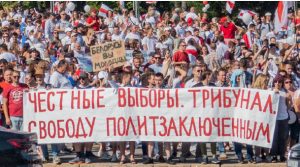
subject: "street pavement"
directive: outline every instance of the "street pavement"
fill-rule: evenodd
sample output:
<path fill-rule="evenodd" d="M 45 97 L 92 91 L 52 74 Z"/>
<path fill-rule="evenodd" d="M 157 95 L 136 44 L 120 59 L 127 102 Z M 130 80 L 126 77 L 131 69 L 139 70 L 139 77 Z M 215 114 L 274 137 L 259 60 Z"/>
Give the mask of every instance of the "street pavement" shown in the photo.
<path fill-rule="evenodd" d="M 136 156 L 137 164 L 133 165 L 129 163 L 122 165 L 118 163 L 113 163 L 108 160 L 103 160 L 97 157 L 93 158 L 91 164 L 70 164 L 67 162 L 75 157 L 75 153 L 64 153 L 60 155 L 61 160 L 63 164 L 57 165 L 51 163 L 47 163 L 42 166 L 49 167 L 61 166 L 72 167 L 111 167 L 122 166 L 127 167 L 131 166 L 140 167 L 167 167 L 171 166 L 178 167 L 199 167 L 203 166 L 208 167 L 259 167 L 285 167 L 287 163 L 266 163 L 252 164 L 248 163 L 244 164 L 239 164 L 233 150 L 228 150 L 226 152 L 227 156 L 227 160 L 221 161 L 221 164 L 208 164 L 204 165 L 197 163 L 195 163 L 195 146 L 192 146 L 191 149 L 193 156 L 189 157 L 185 163 L 180 163 L 179 161 L 179 157 L 173 160 L 175 160 L 177 164 L 175 165 L 169 165 L 165 163 L 154 162 L 154 164 L 146 165 L 142 164 L 142 151 L 140 147 L 139 146 L 136 150 Z M 94 144 L 93 148 L 93 152 L 95 156 L 98 156 L 99 145 L 98 144 Z M 210 151 L 210 148 L 208 146 L 208 151 L 209 161 L 211 157 Z M 243 149 L 244 157 L 246 153 L 244 148 Z M 67 147 L 69 148 L 72 146 L 68 144 Z M 180 154 L 180 149 L 179 147 L 179 152 L 178 157 Z M 108 151 L 111 156 L 112 152 Z M 50 153 L 52 152 L 49 149 Z"/>

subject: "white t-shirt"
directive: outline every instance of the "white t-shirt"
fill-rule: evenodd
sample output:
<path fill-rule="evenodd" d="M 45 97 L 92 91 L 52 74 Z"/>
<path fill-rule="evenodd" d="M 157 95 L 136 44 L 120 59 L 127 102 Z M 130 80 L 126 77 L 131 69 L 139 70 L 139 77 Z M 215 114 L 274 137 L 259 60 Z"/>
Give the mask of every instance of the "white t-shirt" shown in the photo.
<path fill-rule="evenodd" d="M 73 88 L 68 78 L 64 75 L 56 71 L 51 75 L 50 80 L 50 84 L 51 84 L 53 88 L 60 88 L 71 89 Z"/>
<path fill-rule="evenodd" d="M 148 49 L 148 51 L 155 51 L 155 45 L 157 41 L 158 40 L 154 37 L 146 37 L 148 36 L 144 37 L 142 41 L 142 45 L 146 45 Z"/>
<path fill-rule="evenodd" d="M 198 17 L 195 13 L 189 12 L 186 16 L 185 20 L 186 20 L 187 22 L 188 18 L 192 18 L 194 20 Z"/>

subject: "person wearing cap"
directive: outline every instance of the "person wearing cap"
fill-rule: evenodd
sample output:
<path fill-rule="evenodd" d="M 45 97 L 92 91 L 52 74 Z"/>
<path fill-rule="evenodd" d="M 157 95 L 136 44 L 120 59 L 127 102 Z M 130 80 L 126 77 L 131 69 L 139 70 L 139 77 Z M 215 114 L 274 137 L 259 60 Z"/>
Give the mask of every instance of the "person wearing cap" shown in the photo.
<path fill-rule="evenodd" d="M 66 13 L 65 11 L 61 11 L 60 14 L 60 20 L 58 20 L 58 23 L 57 21 L 55 29 L 58 33 L 60 41 L 61 40 L 66 36 L 66 31 L 65 33 L 66 28 L 67 28 L 71 27 L 71 23 L 67 20 L 66 19 Z"/>
<path fill-rule="evenodd" d="M 266 17 L 272 15 L 270 14 L 272 13 L 268 12 L 265 14 L 266 15 L 261 17 L 261 22 L 256 28 L 259 34 L 261 39 L 264 40 L 262 39 L 266 39 L 266 35 L 270 32 L 274 30 L 274 28 L 273 23 L 272 25 L 269 21 L 268 23 Z"/>
<path fill-rule="evenodd" d="M 222 19 L 221 17 L 220 24 L 221 24 L 220 29 L 223 34 L 225 41 L 226 44 L 229 40 L 233 40 L 235 37 L 235 35 L 238 29 L 236 25 L 233 22 L 229 21 L 227 17 L 223 17 Z"/>
<path fill-rule="evenodd" d="M 85 45 L 85 43 L 83 37 L 84 29 L 84 25 L 80 23 L 79 23 L 77 27 L 77 32 L 73 32 L 77 34 L 77 42 L 80 43 L 80 44 L 83 48 Z M 72 32 L 72 34 L 71 37 L 73 34 Z"/>
<path fill-rule="evenodd" d="M 67 27 L 65 30 L 66 35 L 65 36 L 65 37 L 61 39 L 61 42 L 63 46 L 68 45 L 72 44 L 71 43 L 71 38 L 72 30 L 74 29 Z"/>
<path fill-rule="evenodd" d="M 68 162 L 71 164 L 74 164 L 83 163 L 83 162 L 87 164 L 91 163 L 91 156 L 93 156 L 92 150 L 93 144 L 92 142 L 89 142 L 85 143 L 74 143 L 73 145 L 76 153 L 76 157 Z M 91 89 L 94 87 L 90 86 L 90 85 L 87 73 L 83 72 L 81 72 L 79 76 L 78 82 L 79 82 L 75 89 Z"/>
<path fill-rule="evenodd" d="M 45 33 L 44 31 L 45 37 L 46 39 L 51 40 L 53 39 L 53 34 L 56 24 L 56 15 L 53 13 L 51 13 L 49 19 L 47 19 L 47 21 L 45 23 Z"/>

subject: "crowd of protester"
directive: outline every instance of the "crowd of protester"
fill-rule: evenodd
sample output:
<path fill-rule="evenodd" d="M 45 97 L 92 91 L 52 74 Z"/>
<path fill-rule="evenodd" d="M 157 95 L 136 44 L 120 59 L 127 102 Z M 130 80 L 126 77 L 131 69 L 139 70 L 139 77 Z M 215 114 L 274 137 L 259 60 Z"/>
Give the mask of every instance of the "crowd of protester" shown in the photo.
<path fill-rule="evenodd" d="M 23 106 L 23 91 L 29 89 L 33 90 L 44 89 L 84 89 L 110 87 L 141 87 L 166 89 L 171 88 L 186 88 L 206 86 L 223 87 L 237 87 L 261 89 L 268 89 L 280 94 L 280 99 L 273 144 L 271 149 L 256 146 L 246 145 L 247 155 L 242 155 L 243 143 L 233 143 L 235 152 L 239 163 L 282 162 L 287 161 L 285 156 L 287 149 L 299 142 L 299 124 L 297 115 L 300 109 L 299 91 L 300 81 L 300 9 L 295 13 L 292 8 L 288 12 L 289 23 L 285 31 L 277 32 L 274 28 L 273 15 L 269 12 L 262 15 L 256 14 L 249 25 L 237 26 L 228 16 L 209 18 L 206 13 L 196 13 L 195 8 L 191 7 L 186 11 L 180 8 L 175 8 L 171 11 L 158 12 L 154 6 L 149 6 L 148 12 L 140 17 L 136 17 L 134 12 L 124 8 L 108 12 L 107 17 L 98 17 L 98 10 L 93 9 L 88 13 L 77 11 L 65 11 L 63 7 L 58 13 L 48 11 L 38 12 L 34 9 L 23 9 L 19 7 L 8 11 L 0 10 L 1 29 L 0 34 L 0 72 L 2 99 L 2 126 L 18 130 L 23 130 L 23 115 L 27 113 Z M 115 40 L 121 40 L 125 41 L 126 52 L 130 53 L 127 62 L 123 67 L 115 68 L 107 67 L 107 69 L 99 72 L 88 71 L 78 59 L 90 57 L 90 46 L 101 44 Z M 155 160 L 171 164 L 175 164 L 174 158 L 179 157 L 179 162 L 185 162 L 187 158 L 191 156 L 190 148 L 192 143 L 142 142 L 143 163 L 150 164 Z M 109 159 L 114 162 L 137 164 L 135 157 L 136 142 L 123 142 L 100 143 L 99 157 L 103 159 Z M 227 158 L 225 147 L 231 147 L 227 142 L 210 143 L 212 156 L 208 160 L 207 143 L 198 142 L 196 149 L 195 161 L 202 164 L 211 163 L 217 163 Z M 91 151 L 94 143 L 75 143 L 72 150 L 77 156 L 68 163 L 91 163 L 95 157 Z M 51 144 L 51 151 L 53 163 L 61 163 L 60 152 L 67 150 L 65 144 Z M 45 162 L 50 160 L 47 145 L 41 145 L 41 154 Z M 112 148 L 112 155 L 108 155 L 107 147 Z M 177 154 L 179 145 L 181 145 L 181 155 Z M 129 156 L 126 154 L 129 147 Z"/>

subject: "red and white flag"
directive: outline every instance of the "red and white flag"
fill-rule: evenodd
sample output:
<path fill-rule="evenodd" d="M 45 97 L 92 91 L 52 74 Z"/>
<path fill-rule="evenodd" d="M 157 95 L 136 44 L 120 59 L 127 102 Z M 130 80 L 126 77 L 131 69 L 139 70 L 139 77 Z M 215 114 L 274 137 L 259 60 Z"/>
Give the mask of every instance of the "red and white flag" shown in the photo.
<path fill-rule="evenodd" d="M 227 1 L 226 6 L 226 10 L 227 10 L 229 14 L 231 14 L 233 9 L 235 5 L 235 1 Z"/>
<path fill-rule="evenodd" d="M 112 11 L 113 10 L 106 5 L 102 3 L 100 8 L 99 11 L 99 16 L 106 17 L 107 17 L 108 11 Z"/>
<path fill-rule="evenodd" d="M 288 16 L 288 9 L 293 6 L 293 2 L 291 1 L 279 1 L 278 4 L 278 6 L 275 12 L 275 16 L 274 21 L 275 30 L 276 32 L 285 30 L 287 29 L 288 19 L 287 14 Z"/>
<path fill-rule="evenodd" d="M 258 13 L 255 13 L 255 12 L 248 10 L 240 10 L 240 12 L 238 16 L 239 19 L 243 19 L 242 18 L 245 13 L 249 13 L 252 17 Z"/>

